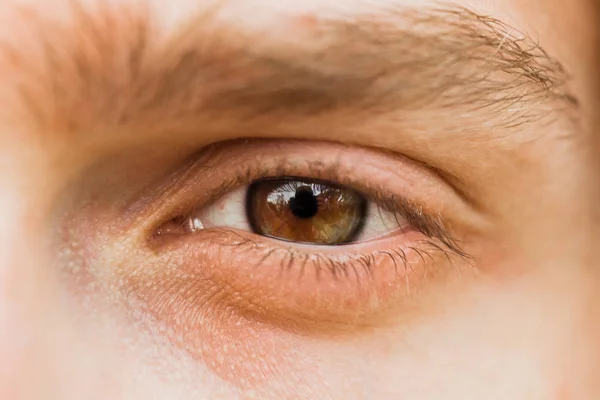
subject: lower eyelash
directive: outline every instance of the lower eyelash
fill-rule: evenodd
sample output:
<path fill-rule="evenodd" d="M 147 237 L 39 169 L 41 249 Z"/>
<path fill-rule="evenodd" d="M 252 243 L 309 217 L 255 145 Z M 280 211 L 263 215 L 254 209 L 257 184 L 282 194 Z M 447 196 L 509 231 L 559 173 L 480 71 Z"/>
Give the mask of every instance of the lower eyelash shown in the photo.
<path fill-rule="evenodd" d="M 452 264 L 458 270 L 458 261 L 468 261 L 470 257 L 463 252 L 457 252 L 434 239 L 427 238 L 408 246 L 398 246 L 391 249 L 377 250 L 369 254 L 349 254 L 346 260 L 341 261 L 321 253 L 314 252 L 308 253 L 294 249 L 281 247 L 271 248 L 263 255 L 253 267 L 258 267 L 266 263 L 279 253 L 279 275 L 294 273 L 293 264 L 301 265 L 295 269 L 298 273 L 298 278 L 302 278 L 310 262 L 318 279 L 323 277 L 322 273 L 327 272 L 336 282 L 340 277 L 351 279 L 353 275 L 360 284 L 359 276 L 365 275 L 371 277 L 377 272 L 377 257 L 388 258 L 393 263 L 396 276 L 401 272 L 403 276 L 413 271 L 413 264 L 420 262 L 434 267 L 439 262 L 441 257 Z M 203 232 L 214 236 L 210 242 L 223 246 L 229 247 L 233 252 L 254 251 L 261 251 L 266 249 L 267 245 L 245 236 L 232 229 L 222 228 L 213 228 Z M 410 253 L 417 255 L 411 260 Z M 230 240 L 233 236 L 237 240 Z"/>

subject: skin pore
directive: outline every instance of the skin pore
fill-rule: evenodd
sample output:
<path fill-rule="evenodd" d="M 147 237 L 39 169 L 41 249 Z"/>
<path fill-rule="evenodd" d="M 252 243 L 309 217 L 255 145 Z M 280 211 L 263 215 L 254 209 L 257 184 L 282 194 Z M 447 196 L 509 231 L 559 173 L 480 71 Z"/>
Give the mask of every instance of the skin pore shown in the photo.
<path fill-rule="evenodd" d="M 0 398 L 21 399 L 135 398 L 382 399 L 593 399 L 598 348 L 594 308 L 597 273 L 589 268 L 591 189 L 587 169 L 594 23 L 586 2 L 461 1 L 169 1 L 45 1 L 4 0 L 0 6 L 0 221 Z M 244 190 L 257 179 L 294 177 L 335 183 L 356 190 L 380 213 L 375 238 L 340 246 L 322 246 L 278 240 L 253 233 L 245 217 Z"/>

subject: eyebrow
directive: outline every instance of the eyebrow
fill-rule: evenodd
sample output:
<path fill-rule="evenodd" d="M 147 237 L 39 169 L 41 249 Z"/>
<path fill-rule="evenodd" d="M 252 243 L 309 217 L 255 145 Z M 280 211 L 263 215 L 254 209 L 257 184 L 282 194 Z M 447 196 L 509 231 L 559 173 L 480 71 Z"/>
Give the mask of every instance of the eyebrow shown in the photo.
<path fill-rule="evenodd" d="M 577 108 L 577 100 L 565 90 L 568 76 L 559 62 L 548 55 L 535 41 L 491 17 L 479 15 L 463 7 L 444 7 L 419 10 L 392 7 L 350 19 L 316 19 L 309 32 L 303 32 L 312 44 L 303 46 L 294 41 L 273 41 L 266 32 L 251 33 L 217 22 L 213 13 L 205 12 L 168 38 L 162 37 L 150 13 L 107 9 L 95 14 L 76 7 L 72 26 L 67 29 L 35 17 L 41 49 L 39 62 L 34 62 L 17 47 L 5 45 L 3 49 L 17 70 L 26 75 L 20 82 L 18 90 L 25 112 L 40 128 L 76 132 L 97 128 L 124 127 L 218 115 L 235 116 L 236 120 L 292 116 L 308 117 L 349 110 L 360 115 L 397 112 L 453 110 L 486 115 L 500 128 L 509 128 L 549 116 L 549 110 Z"/>

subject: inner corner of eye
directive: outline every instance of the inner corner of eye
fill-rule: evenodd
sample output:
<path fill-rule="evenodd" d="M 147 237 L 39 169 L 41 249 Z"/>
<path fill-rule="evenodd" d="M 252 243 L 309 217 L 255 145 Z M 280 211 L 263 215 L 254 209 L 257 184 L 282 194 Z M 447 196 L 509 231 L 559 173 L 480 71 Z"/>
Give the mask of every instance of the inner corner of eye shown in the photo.
<path fill-rule="evenodd" d="M 155 231 L 153 235 L 155 238 L 162 237 L 166 237 L 185 234 L 191 233 L 197 230 L 204 228 L 200 219 L 188 216 L 184 216 L 180 215 L 172 218 L 165 222 L 160 225 Z"/>

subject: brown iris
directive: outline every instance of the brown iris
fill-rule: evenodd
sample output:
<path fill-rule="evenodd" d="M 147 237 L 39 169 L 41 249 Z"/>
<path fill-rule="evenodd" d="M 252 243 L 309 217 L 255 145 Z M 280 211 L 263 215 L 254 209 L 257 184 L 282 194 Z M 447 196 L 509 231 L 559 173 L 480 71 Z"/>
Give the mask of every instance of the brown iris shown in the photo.
<path fill-rule="evenodd" d="M 356 191 L 333 184 L 322 181 L 293 178 L 259 180 L 250 185 L 247 196 L 247 213 L 252 229 L 259 234 L 289 241 L 330 245 L 341 244 L 351 242 L 359 234 L 363 224 L 366 210 L 366 199 Z"/>

